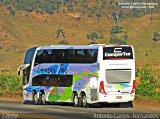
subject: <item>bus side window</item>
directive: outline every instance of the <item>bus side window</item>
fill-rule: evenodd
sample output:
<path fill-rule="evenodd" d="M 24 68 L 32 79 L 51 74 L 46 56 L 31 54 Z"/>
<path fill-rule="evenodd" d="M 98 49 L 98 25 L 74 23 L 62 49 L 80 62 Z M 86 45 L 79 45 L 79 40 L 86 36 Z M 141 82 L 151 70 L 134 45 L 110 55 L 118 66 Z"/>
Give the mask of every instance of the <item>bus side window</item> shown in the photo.
<path fill-rule="evenodd" d="M 48 52 L 47 50 L 39 50 L 36 55 L 34 66 L 35 66 L 42 63 L 48 63 L 49 62 L 49 58 L 47 57 L 49 57 Z"/>
<path fill-rule="evenodd" d="M 46 50 L 44 50 L 42 54 L 40 56 L 40 63 L 48 63 L 48 51 Z"/>
<path fill-rule="evenodd" d="M 48 63 L 55 63 L 55 59 L 56 57 L 54 51 L 55 50 L 50 50 L 48 54 Z"/>
<path fill-rule="evenodd" d="M 41 63 L 41 56 L 43 52 L 44 51 L 41 50 L 37 51 L 37 52 L 34 65 L 35 66 Z"/>

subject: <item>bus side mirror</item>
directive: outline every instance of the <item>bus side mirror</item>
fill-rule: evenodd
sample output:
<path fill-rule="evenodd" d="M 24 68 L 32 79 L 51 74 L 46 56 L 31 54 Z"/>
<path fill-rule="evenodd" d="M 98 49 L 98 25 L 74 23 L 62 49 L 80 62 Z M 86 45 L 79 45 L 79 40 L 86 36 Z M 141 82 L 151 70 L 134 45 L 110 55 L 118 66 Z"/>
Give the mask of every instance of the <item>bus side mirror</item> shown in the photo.
<path fill-rule="evenodd" d="M 20 76 L 20 70 L 18 70 L 17 75 Z"/>
<path fill-rule="evenodd" d="M 21 65 L 19 68 L 18 66 L 18 70 L 17 75 L 20 76 L 21 72 L 21 70 L 26 68 L 31 65 L 29 64 L 25 64 Z"/>

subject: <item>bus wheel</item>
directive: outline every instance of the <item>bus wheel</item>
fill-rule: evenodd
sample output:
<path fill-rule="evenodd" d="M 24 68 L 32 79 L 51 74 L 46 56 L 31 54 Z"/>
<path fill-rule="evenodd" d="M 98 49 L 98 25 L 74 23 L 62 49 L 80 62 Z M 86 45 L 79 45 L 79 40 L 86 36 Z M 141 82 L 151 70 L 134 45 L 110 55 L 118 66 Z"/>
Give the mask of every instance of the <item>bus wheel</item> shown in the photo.
<path fill-rule="evenodd" d="M 42 94 L 39 95 L 39 104 L 44 105 L 46 104 L 45 96 L 46 95 L 42 93 Z"/>
<path fill-rule="evenodd" d="M 83 94 L 82 97 L 82 107 L 88 107 L 89 106 L 87 102 L 87 99 L 85 94 Z"/>
<path fill-rule="evenodd" d="M 32 92 L 33 100 L 33 104 L 36 104 L 34 105 L 38 104 L 39 100 L 38 101 L 38 96 L 36 92 Z"/>
<path fill-rule="evenodd" d="M 78 97 L 77 93 L 74 93 L 73 96 L 73 106 L 77 107 L 78 105 Z"/>

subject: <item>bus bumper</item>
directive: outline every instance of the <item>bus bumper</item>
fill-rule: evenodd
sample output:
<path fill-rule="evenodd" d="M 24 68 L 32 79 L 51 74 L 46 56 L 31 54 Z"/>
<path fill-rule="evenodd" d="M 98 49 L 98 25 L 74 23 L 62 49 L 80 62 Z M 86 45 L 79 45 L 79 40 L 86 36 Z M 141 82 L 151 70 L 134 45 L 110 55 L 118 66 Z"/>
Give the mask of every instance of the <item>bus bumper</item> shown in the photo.
<path fill-rule="evenodd" d="M 106 95 L 100 94 L 99 97 L 99 101 L 97 102 L 101 102 L 112 103 L 118 103 L 125 102 L 134 101 L 135 97 L 135 94 L 121 95 Z"/>
<path fill-rule="evenodd" d="M 23 99 L 26 100 L 32 100 L 32 92 L 28 92 L 25 90 L 23 90 Z"/>

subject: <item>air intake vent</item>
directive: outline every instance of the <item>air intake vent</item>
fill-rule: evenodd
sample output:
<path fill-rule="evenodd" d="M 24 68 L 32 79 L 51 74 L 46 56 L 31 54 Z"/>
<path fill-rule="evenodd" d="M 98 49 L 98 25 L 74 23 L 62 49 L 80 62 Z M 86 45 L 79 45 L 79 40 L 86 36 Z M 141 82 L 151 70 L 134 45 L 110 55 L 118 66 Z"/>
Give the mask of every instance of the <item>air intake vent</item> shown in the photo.
<path fill-rule="evenodd" d="M 90 91 L 91 97 L 91 101 L 95 101 L 98 100 L 97 91 L 97 89 L 91 89 Z"/>

